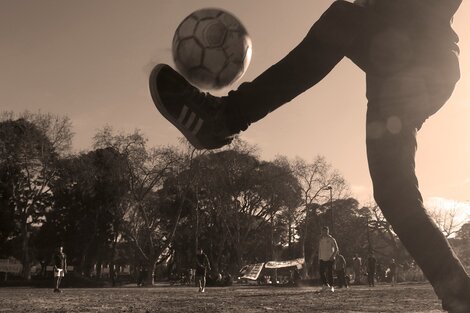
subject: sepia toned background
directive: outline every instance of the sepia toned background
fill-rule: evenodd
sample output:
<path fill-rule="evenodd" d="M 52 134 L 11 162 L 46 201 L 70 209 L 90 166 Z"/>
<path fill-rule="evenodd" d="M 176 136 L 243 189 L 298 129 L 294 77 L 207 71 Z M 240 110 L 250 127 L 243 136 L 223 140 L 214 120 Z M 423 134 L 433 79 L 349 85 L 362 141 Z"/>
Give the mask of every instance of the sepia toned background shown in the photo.
<path fill-rule="evenodd" d="M 130 131 L 139 128 L 149 139 L 151 145 L 176 143 L 180 135 L 155 109 L 148 92 L 147 82 L 150 69 L 157 63 L 172 63 L 171 44 L 174 31 L 181 20 L 194 10 L 205 7 L 218 7 L 234 13 L 244 24 L 252 38 L 253 48 L 252 62 L 242 81 L 250 81 L 291 50 L 305 35 L 313 23 L 330 4 L 332 0 L 236 0 L 170 0 L 79 0 L 0 0 L 0 109 L 21 112 L 25 110 L 47 112 L 70 117 L 73 123 L 75 151 L 90 149 L 93 134 L 105 125 L 110 125 L 119 130 Z M 312 160 L 317 155 L 323 155 L 349 182 L 353 195 L 363 202 L 371 201 L 372 193 L 365 152 L 365 113 L 366 107 L 364 74 L 345 58 L 324 81 L 276 111 L 241 135 L 243 139 L 259 147 L 262 158 L 270 160 L 278 154 Z M 460 36 L 462 78 L 448 104 L 425 124 L 418 136 L 417 170 L 422 192 L 426 202 L 458 209 L 462 218 L 470 211 L 470 145 L 468 139 L 470 132 L 470 36 L 468 32 L 470 15 L 470 3 L 464 1 L 455 18 L 454 27 Z M 216 95 L 224 95 L 229 90 L 221 90 Z"/>

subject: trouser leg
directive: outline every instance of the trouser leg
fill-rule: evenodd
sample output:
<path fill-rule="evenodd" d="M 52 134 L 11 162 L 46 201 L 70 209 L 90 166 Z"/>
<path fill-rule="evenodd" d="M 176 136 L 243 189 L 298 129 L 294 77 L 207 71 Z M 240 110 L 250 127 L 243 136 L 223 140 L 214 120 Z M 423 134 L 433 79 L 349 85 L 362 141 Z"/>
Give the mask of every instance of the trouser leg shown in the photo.
<path fill-rule="evenodd" d="M 335 1 L 312 27 L 304 39 L 290 53 L 277 63 L 268 69 L 251 82 L 243 83 L 237 90 L 229 92 L 226 98 L 228 105 L 228 110 L 233 123 L 232 128 L 237 131 L 246 129 L 250 124 L 259 120 L 274 110 L 316 84 L 324 78 L 337 64 L 345 55 L 354 54 L 352 58 L 356 64 L 360 65 L 364 61 L 360 59 L 368 53 L 362 53 L 360 46 L 352 48 L 353 44 L 362 42 L 362 38 L 368 37 L 371 31 L 375 31 L 379 28 L 376 16 L 372 15 L 368 10 L 345 1 Z"/>
<path fill-rule="evenodd" d="M 320 278 L 322 285 L 327 285 L 328 283 L 326 275 L 327 263 L 328 262 L 324 261 L 320 260 L 319 268 L 320 274 Z"/>
<path fill-rule="evenodd" d="M 418 187 L 418 182 L 415 172 L 415 155 L 417 147 L 416 136 L 419 125 L 415 125 L 404 116 L 399 117 L 388 114 L 387 105 L 387 100 L 381 99 L 378 103 L 370 102 L 367 114 L 367 152 L 369 167 L 374 189 L 374 196 L 386 219 L 391 225 L 403 244 L 422 270 L 433 286 L 440 299 L 452 293 L 457 293 L 468 285 L 469 279 L 462 265 L 452 250 L 447 240 L 434 222 L 427 213 L 423 205 L 423 200 Z"/>
<path fill-rule="evenodd" d="M 332 286 L 333 286 L 334 282 L 333 273 L 333 261 L 327 261 L 327 280 L 329 285 Z"/>

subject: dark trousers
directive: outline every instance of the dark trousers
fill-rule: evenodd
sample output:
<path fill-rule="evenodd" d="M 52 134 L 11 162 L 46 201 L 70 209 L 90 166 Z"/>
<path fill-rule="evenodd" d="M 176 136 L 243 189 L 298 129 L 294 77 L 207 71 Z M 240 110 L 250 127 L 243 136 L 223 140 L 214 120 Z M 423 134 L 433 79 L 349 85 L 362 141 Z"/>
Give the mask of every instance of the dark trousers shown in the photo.
<path fill-rule="evenodd" d="M 326 261 L 320 260 L 319 264 L 319 268 L 321 283 L 324 285 L 328 285 L 333 286 L 333 261 Z"/>
<path fill-rule="evenodd" d="M 430 49 L 426 54 L 406 32 L 386 23 L 372 11 L 344 1 L 335 1 L 313 26 L 301 43 L 285 57 L 251 82 L 242 84 L 236 91 L 231 91 L 226 98 L 234 120 L 234 128 L 243 129 L 316 84 L 329 73 L 345 55 L 366 72 L 368 106 L 367 113 L 366 141 L 368 162 L 376 202 L 406 248 L 423 271 L 440 298 L 458 296 L 465 290 L 470 291 L 470 279 L 446 239 L 424 209 L 422 197 L 418 189 L 418 182 L 415 172 L 416 135 L 423 122 L 440 108 L 449 98 L 460 75 L 457 55 L 449 49 Z"/>
<path fill-rule="evenodd" d="M 345 270 L 343 269 L 337 269 L 336 272 L 338 280 L 338 287 L 348 287 L 348 282 L 346 278 Z"/>
<path fill-rule="evenodd" d="M 368 282 L 369 286 L 374 286 L 375 284 L 374 277 L 375 279 L 375 271 L 368 271 L 367 274 L 368 278 Z"/>

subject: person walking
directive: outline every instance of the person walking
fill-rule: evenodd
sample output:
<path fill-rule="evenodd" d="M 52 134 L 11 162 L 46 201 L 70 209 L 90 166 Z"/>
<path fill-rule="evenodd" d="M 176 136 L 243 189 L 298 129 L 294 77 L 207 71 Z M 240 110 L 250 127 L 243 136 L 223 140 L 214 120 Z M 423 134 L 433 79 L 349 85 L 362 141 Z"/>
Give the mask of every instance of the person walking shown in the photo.
<path fill-rule="evenodd" d="M 321 232 L 318 248 L 319 267 L 320 277 L 322 285 L 322 290 L 329 290 L 334 292 L 333 269 L 333 265 L 337 254 L 339 249 L 336 240 L 330 235 L 328 226 L 323 226 Z"/>

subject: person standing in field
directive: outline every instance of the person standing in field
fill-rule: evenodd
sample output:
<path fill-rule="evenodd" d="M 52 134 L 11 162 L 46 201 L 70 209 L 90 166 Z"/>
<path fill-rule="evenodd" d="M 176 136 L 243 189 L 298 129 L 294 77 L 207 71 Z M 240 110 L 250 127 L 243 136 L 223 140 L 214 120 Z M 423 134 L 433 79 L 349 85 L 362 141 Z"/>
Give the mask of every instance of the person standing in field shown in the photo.
<path fill-rule="evenodd" d="M 394 258 L 392 258 L 389 268 L 389 274 L 391 278 L 391 285 L 394 286 L 397 282 L 397 267 L 398 267 L 396 262 Z"/>
<path fill-rule="evenodd" d="M 375 283 L 376 265 L 377 261 L 372 251 L 368 256 L 367 261 L 367 274 L 369 287 L 375 287 Z"/>
<path fill-rule="evenodd" d="M 52 259 L 53 266 L 54 282 L 54 292 L 56 292 L 60 293 L 61 291 L 59 287 L 60 287 L 60 285 L 61 281 L 67 272 L 67 261 L 65 253 L 63 251 L 63 246 L 59 245 L 57 248 L 56 252 L 53 254 Z"/>
<path fill-rule="evenodd" d="M 357 255 L 359 254 L 355 254 L 353 258 L 353 262 L 354 280 L 354 284 L 357 285 L 361 284 L 362 263 L 362 259 Z"/>
<path fill-rule="evenodd" d="M 195 275 L 196 281 L 199 287 L 198 291 L 203 293 L 205 292 L 206 282 L 206 278 L 207 272 L 211 269 L 209 260 L 207 256 L 204 252 L 202 248 L 199 248 L 196 255 L 196 270 Z"/>

